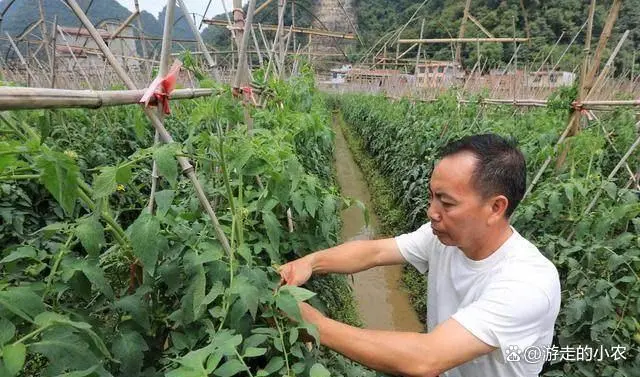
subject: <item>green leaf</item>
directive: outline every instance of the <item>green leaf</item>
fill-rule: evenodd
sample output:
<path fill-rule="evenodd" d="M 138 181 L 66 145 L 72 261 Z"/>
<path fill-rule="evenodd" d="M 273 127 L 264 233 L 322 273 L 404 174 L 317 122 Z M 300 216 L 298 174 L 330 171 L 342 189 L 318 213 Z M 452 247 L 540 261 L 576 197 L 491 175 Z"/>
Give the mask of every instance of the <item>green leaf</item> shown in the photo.
<path fill-rule="evenodd" d="M 305 207 L 309 214 L 313 217 L 315 217 L 316 210 L 318 206 L 318 200 L 315 196 L 310 194 L 311 195 L 307 195 L 304 199 L 305 205 Z"/>
<path fill-rule="evenodd" d="M 267 376 L 280 370 L 285 364 L 284 360 L 281 356 L 277 356 L 272 358 L 271 358 L 265 367 L 265 368 L 259 371 L 258 374 L 259 375 L 263 376 Z"/>
<path fill-rule="evenodd" d="M 143 296 L 147 294 L 149 290 L 144 288 L 139 288 L 137 292 L 133 295 L 126 296 L 115 302 L 114 307 L 130 314 L 133 320 L 145 330 L 149 330 L 150 326 L 150 322 L 147 304 L 142 299 Z"/>
<path fill-rule="evenodd" d="M 7 318 L 0 317 L 0 347 L 8 342 L 14 337 L 16 329 L 13 323 L 6 319 Z"/>
<path fill-rule="evenodd" d="M 299 332 L 298 328 L 293 328 L 290 330 L 289 337 L 289 344 L 292 345 L 297 341 L 299 334 Z"/>
<path fill-rule="evenodd" d="M 214 371 L 214 376 L 225 377 L 230 377 L 235 375 L 241 372 L 246 370 L 246 368 L 238 359 L 233 359 L 226 362 L 221 366 Z"/>
<path fill-rule="evenodd" d="M 89 217 L 91 218 L 82 219 L 77 222 L 78 224 L 75 230 L 76 235 L 85 249 L 90 255 L 95 257 L 99 254 L 100 250 L 106 243 L 104 233 L 104 229 L 101 223 L 94 217 Z"/>
<path fill-rule="evenodd" d="M 268 349 L 264 348 L 248 347 L 244 353 L 243 358 L 257 357 L 265 354 L 267 350 Z"/>
<path fill-rule="evenodd" d="M 189 284 L 181 300 L 185 323 L 187 324 L 199 319 L 203 313 L 206 306 L 202 306 L 205 297 L 206 281 L 206 277 L 204 267 L 200 264 L 193 269 Z"/>
<path fill-rule="evenodd" d="M 78 194 L 78 187 L 77 180 L 79 176 L 79 168 L 72 159 L 62 153 L 50 151 L 43 151 L 43 154 L 36 159 L 36 164 L 41 174 L 41 180 L 47 189 L 59 203 L 68 216 L 73 212 Z"/>
<path fill-rule="evenodd" d="M 273 212 L 269 211 L 267 212 L 263 212 L 263 219 L 264 225 L 267 231 L 267 235 L 271 244 L 275 250 L 278 250 L 279 248 L 280 237 L 282 232 L 282 227 Z"/>
<path fill-rule="evenodd" d="M 101 338 L 92 330 L 92 326 L 85 322 L 79 322 L 70 320 L 68 317 L 52 312 L 44 312 L 35 317 L 35 323 L 41 327 L 45 327 L 53 325 L 64 325 L 73 327 L 87 334 L 99 351 L 109 359 L 111 356 L 106 346 Z"/>
<path fill-rule="evenodd" d="M 120 360 L 120 374 L 131 377 L 135 377 L 139 375 L 144 362 L 144 352 L 149 350 L 147 344 L 142 336 L 138 332 L 125 330 L 124 332 L 119 332 L 112 346 L 112 351 L 116 359 Z"/>
<path fill-rule="evenodd" d="M 178 171 L 177 166 L 176 153 L 178 146 L 177 144 L 165 144 L 160 147 L 156 150 L 154 154 L 154 158 L 156 162 L 159 174 L 164 177 L 174 186 L 176 183 Z"/>
<path fill-rule="evenodd" d="M 156 265 L 164 238 L 160 233 L 161 229 L 159 220 L 154 216 L 147 213 L 143 213 L 136 220 L 127 230 L 130 236 L 133 253 L 142 262 L 145 272 L 152 276 L 154 275 Z"/>
<path fill-rule="evenodd" d="M 593 310 L 594 308 L 592 323 L 596 323 L 602 319 L 614 314 L 614 308 L 609 297 L 605 294 L 605 295 L 596 300 L 593 304 Z"/>
<path fill-rule="evenodd" d="M 269 338 L 267 335 L 263 334 L 254 334 L 245 339 L 244 344 L 243 342 L 244 347 L 255 347 L 262 344 Z"/>
<path fill-rule="evenodd" d="M 257 288 L 251 284 L 247 278 L 242 275 L 238 275 L 234 280 L 230 290 L 231 293 L 239 296 L 239 298 L 244 304 L 249 311 L 252 317 L 255 319 L 257 312 L 258 307 L 260 300 L 260 294 Z"/>
<path fill-rule="evenodd" d="M 298 302 L 293 295 L 285 291 L 284 292 L 280 291 L 276 297 L 276 304 L 277 308 L 283 311 L 288 316 L 298 322 L 302 322 L 301 314 L 299 309 Z"/>
<path fill-rule="evenodd" d="M 608 181 L 603 183 L 603 189 L 608 195 L 611 199 L 615 200 L 616 198 L 617 193 L 618 189 L 615 183 L 613 182 Z"/>
<path fill-rule="evenodd" d="M 310 377 L 328 377 L 330 376 L 330 372 L 322 365 L 318 363 L 316 363 L 311 367 L 310 372 Z"/>
<path fill-rule="evenodd" d="M 79 329 L 83 330 L 90 329 L 92 325 L 82 322 L 76 322 L 72 321 L 67 317 L 57 313 L 51 312 L 44 312 L 35 317 L 34 321 L 38 326 L 42 327 L 46 327 L 51 326 L 55 324 L 66 324 Z"/>
<path fill-rule="evenodd" d="M 162 217 L 166 216 L 170 208 L 175 196 L 175 190 L 164 190 L 162 191 L 156 192 L 155 196 L 155 200 L 157 204 L 157 215 Z"/>
<path fill-rule="evenodd" d="M 92 375 L 101 366 L 98 364 L 86 369 L 81 371 L 77 371 L 65 373 L 61 374 L 55 377 L 84 377 Z"/>
<path fill-rule="evenodd" d="M 50 374 L 59 374 L 71 370 L 83 370 L 91 367 L 99 363 L 98 359 L 92 351 L 88 343 L 82 337 L 75 333 L 75 329 L 67 327 L 56 327 L 45 332 L 40 341 L 28 344 L 30 352 L 43 354 L 48 360 L 48 364 L 47 369 Z"/>
<path fill-rule="evenodd" d="M 100 169 L 100 174 L 94 177 L 93 184 L 93 195 L 94 199 L 98 199 L 106 197 L 110 195 L 116 191 L 117 185 L 117 167 L 104 167 Z"/>
<path fill-rule="evenodd" d="M 114 293 L 110 284 L 105 275 L 103 270 L 97 266 L 97 261 L 92 261 L 85 260 L 79 265 L 79 269 L 92 284 L 98 290 L 108 298 L 114 298 Z"/>
<path fill-rule="evenodd" d="M 21 317 L 29 322 L 33 322 L 33 318 L 45 310 L 44 304 L 42 302 L 42 298 L 34 292 L 28 287 L 11 287 L 4 291 L 0 291 L 0 313 L 2 313 L 2 308 L 3 308 Z"/>
<path fill-rule="evenodd" d="M 0 264 L 9 263 L 17 260 L 24 259 L 30 259 L 28 258 L 35 259 L 37 254 L 36 249 L 31 246 L 22 246 L 13 251 L 13 252 L 1 260 L 0 259 Z"/>
<path fill-rule="evenodd" d="M 132 174 L 132 166 L 129 164 L 125 164 L 127 165 L 122 165 L 118 167 L 117 166 L 116 175 L 116 183 L 125 184 L 129 182 L 131 178 Z"/>
<path fill-rule="evenodd" d="M 303 215 L 304 207 L 304 202 L 302 196 L 299 191 L 295 191 L 291 196 L 292 203 L 295 210 L 297 214 L 302 215 Z"/>
<path fill-rule="evenodd" d="M 282 291 L 286 292 L 290 294 L 298 301 L 305 301 L 316 295 L 315 293 L 308 290 L 304 288 L 298 287 L 297 286 L 285 285 L 280 288 L 281 293 Z"/>
<path fill-rule="evenodd" d="M 560 194 L 557 192 L 552 192 L 550 196 L 549 197 L 549 210 L 552 216 L 552 217 L 557 218 L 560 214 L 563 208 L 562 202 L 560 200 Z"/>
<path fill-rule="evenodd" d="M 6 377 L 12 377 L 17 375 L 22 369 L 24 365 L 26 357 L 26 346 L 22 343 L 18 343 L 14 344 L 5 346 L 2 350 L 2 359 L 4 363 L 5 368 L 9 375 Z"/>

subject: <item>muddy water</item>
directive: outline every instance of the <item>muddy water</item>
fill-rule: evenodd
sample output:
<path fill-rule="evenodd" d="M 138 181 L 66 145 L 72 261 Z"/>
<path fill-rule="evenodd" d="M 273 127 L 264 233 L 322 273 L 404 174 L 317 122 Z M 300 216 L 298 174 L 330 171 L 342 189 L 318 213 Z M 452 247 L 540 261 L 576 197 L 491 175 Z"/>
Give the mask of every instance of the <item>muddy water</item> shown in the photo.
<path fill-rule="evenodd" d="M 387 266 L 374 268 L 353 275 L 353 280 L 349 279 L 352 284 L 359 309 L 360 316 L 367 328 L 385 330 L 408 331 L 422 331 L 423 327 L 410 304 L 407 295 L 400 286 L 401 280 L 402 266 Z M 369 191 L 362 173 L 352 156 L 340 127 L 334 121 L 334 130 L 336 134 L 336 143 L 335 160 L 337 172 L 337 178 L 344 196 L 355 198 L 364 203 L 367 208 L 371 208 Z M 343 241 L 358 239 L 372 239 L 375 235 L 377 220 L 374 214 L 370 214 L 370 226 L 366 228 L 362 212 L 358 207 L 353 206 L 343 211 L 342 216 L 343 222 L 342 237 Z"/>

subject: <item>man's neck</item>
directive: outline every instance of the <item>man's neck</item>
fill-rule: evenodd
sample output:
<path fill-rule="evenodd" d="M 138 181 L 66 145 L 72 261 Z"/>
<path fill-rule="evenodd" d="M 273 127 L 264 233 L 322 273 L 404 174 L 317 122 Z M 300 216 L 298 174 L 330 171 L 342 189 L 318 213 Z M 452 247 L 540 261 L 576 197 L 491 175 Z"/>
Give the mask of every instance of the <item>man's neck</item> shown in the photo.
<path fill-rule="evenodd" d="M 487 258 L 500 248 L 509 238 L 514 233 L 508 222 L 503 226 L 495 227 L 495 230 L 489 232 L 483 235 L 482 238 L 478 239 L 473 248 L 461 248 L 464 254 L 470 259 L 478 261 Z"/>

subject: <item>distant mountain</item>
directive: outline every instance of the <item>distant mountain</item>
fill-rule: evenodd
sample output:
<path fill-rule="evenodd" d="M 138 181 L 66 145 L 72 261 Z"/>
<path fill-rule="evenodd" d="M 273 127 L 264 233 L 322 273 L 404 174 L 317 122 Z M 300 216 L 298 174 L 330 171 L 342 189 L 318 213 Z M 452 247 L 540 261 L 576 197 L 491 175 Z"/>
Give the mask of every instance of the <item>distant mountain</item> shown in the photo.
<path fill-rule="evenodd" d="M 30 26 L 40 18 L 38 0 L 19 0 L 14 2 L 5 15 L 0 25 L 0 32 L 3 36 L 6 31 L 12 36 L 20 35 Z M 78 0 L 79 5 L 84 9 L 91 3 L 90 7 L 86 12 L 90 20 L 96 25 L 103 21 L 122 22 L 132 13 L 116 0 Z M 80 26 L 80 22 L 74 13 L 59 0 L 43 0 L 46 21 L 53 21 L 56 14 L 58 24 L 64 26 Z M 161 36 L 163 32 L 166 9 L 162 9 L 159 20 L 147 11 L 141 11 L 141 18 L 145 35 L 150 36 Z M 174 26 L 173 37 L 179 39 L 195 39 L 187 23 L 182 17 L 182 12 L 176 8 L 175 20 L 181 19 Z M 5 57 L 8 42 L 0 40 L 0 50 Z M 0 11 L 5 9 L 10 0 L 0 0 Z M 39 27 L 33 33 L 39 36 Z M 132 24 L 137 27 L 137 21 Z M 159 45 L 159 40 L 153 43 Z M 175 48 L 182 50 L 181 46 Z"/>

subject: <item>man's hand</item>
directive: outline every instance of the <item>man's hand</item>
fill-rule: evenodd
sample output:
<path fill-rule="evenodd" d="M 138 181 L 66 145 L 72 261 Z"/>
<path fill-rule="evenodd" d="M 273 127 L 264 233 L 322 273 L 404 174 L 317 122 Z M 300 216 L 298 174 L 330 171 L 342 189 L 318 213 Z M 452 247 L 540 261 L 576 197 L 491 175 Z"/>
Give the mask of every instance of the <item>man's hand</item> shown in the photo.
<path fill-rule="evenodd" d="M 293 285 L 294 286 L 299 286 L 307 282 L 311 276 L 313 271 L 312 260 L 309 255 L 307 256 L 282 265 L 279 269 L 279 271 L 281 278 L 281 284 Z"/>

